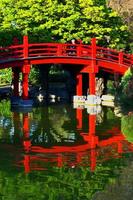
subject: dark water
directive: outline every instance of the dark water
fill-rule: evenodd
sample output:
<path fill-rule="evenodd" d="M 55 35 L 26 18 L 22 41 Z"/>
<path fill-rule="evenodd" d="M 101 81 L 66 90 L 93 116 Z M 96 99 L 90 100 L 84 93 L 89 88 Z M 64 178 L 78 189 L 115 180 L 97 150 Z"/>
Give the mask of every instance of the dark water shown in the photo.
<path fill-rule="evenodd" d="M 81 200 L 105 200 L 103 199 L 114 200 L 133 199 L 133 158 L 132 128 L 132 119 L 115 117 L 113 108 L 104 108 L 96 115 L 92 108 L 84 109 L 75 109 L 69 105 L 52 105 L 39 108 L 33 108 L 33 111 L 28 113 L 24 112 L 20 112 L 10 111 L 10 105 L 8 101 L 4 101 L 0 103 L 0 200 Z"/>

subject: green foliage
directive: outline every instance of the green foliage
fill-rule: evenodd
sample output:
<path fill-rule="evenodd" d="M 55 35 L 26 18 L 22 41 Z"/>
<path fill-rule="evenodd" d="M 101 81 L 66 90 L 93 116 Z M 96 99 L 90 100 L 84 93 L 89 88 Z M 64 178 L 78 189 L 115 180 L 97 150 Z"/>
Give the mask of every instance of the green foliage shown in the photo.
<path fill-rule="evenodd" d="M 122 78 L 119 90 L 119 94 L 120 100 L 121 102 L 128 106 L 128 105 L 131 106 L 133 105 L 133 74 L 131 69 L 129 68 L 126 72 Z"/>
<path fill-rule="evenodd" d="M 122 117 L 121 122 L 121 129 L 123 134 L 125 135 L 127 141 L 128 139 L 129 142 L 133 142 L 133 115 L 128 115 L 130 116 L 126 116 Z"/>
<path fill-rule="evenodd" d="M 60 82 L 66 82 L 70 77 L 70 76 L 69 72 L 64 70 L 58 65 L 56 65 L 58 66 L 55 65 L 51 66 L 49 73 L 49 81 L 53 82 L 57 82 L 55 81 Z"/>
<path fill-rule="evenodd" d="M 12 44 L 15 37 L 16 39 L 17 37 L 18 43 L 22 43 L 22 36 L 19 30 L 15 29 L 16 30 L 12 29 L 8 29 L 0 28 L 0 45 L 4 46 L 8 46 Z"/>
<path fill-rule="evenodd" d="M 40 78 L 39 73 L 39 69 L 35 67 L 33 69 L 32 67 L 30 73 L 29 78 L 29 82 L 34 85 L 34 84 L 38 84 L 39 82 L 39 76 Z"/>
<path fill-rule="evenodd" d="M 18 33 L 27 34 L 30 36 L 30 41 L 51 41 L 53 37 L 57 41 L 61 41 L 63 42 L 71 40 L 72 38 L 79 39 L 79 38 L 83 40 L 83 42 L 88 43 L 92 37 L 97 37 L 100 44 L 107 45 L 109 42 L 110 47 L 115 48 L 120 48 L 120 45 L 126 46 L 125 45 L 128 38 L 128 34 L 127 27 L 123 24 L 121 19 L 116 12 L 106 6 L 106 1 L 104 0 L 100 1 L 96 0 L 65 0 L 61 1 L 55 0 L 28 0 L 25 2 L 21 0 L 1 0 L 0 5 L 1 9 L 0 14 L 0 30 L 6 33 L 8 30 L 17 31 Z M 107 42 L 107 36 L 110 39 Z"/>
<path fill-rule="evenodd" d="M 123 77 L 122 78 L 121 82 L 121 86 L 123 90 L 124 91 L 125 91 L 128 85 L 130 79 L 132 78 L 133 74 L 130 68 L 125 72 L 125 73 Z"/>
<path fill-rule="evenodd" d="M 116 91 L 116 88 L 114 86 L 114 82 L 110 80 L 108 80 L 107 85 L 107 93 L 110 94 L 114 95 Z"/>
<path fill-rule="evenodd" d="M 16 172 L 8 168 L 5 172 L 5 168 L 1 164 L 0 177 L 0 189 L 3 199 L 12 200 L 12 196 L 14 200 L 22 199 L 23 200 L 29 199 L 27 200 L 55 200 L 62 199 L 69 200 L 74 199 L 79 200 L 81 199 L 86 200 L 91 200 L 93 196 L 96 192 L 104 190 L 105 185 L 108 183 L 114 183 L 118 175 L 119 175 L 118 170 L 123 164 L 122 158 L 117 160 L 110 160 L 113 162 L 106 162 L 103 164 L 98 164 L 96 169 L 94 173 L 91 173 L 89 167 L 85 167 L 79 166 L 80 167 L 69 168 L 65 166 L 61 168 L 53 167 L 51 168 L 49 165 L 49 170 L 44 172 L 34 171 L 29 174 L 25 174 L 22 172 Z"/>
<path fill-rule="evenodd" d="M 4 100 L 3 99 L 0 103 L 0 116 L 3 117 L 1 116 L 6 117 L 7 117 L 11 116 L 10 105 L 10 101 Z M 3 110 L 3 108 L 4 108 L 4 109 Z"/>
<path fill-rule="evenodd" d="M 2 85 L 11 84 L 12 78 L 12 72 L 11 68 L 6 68 L 8 69 L 1 69 L 0 72 L 0 85 Z"/>

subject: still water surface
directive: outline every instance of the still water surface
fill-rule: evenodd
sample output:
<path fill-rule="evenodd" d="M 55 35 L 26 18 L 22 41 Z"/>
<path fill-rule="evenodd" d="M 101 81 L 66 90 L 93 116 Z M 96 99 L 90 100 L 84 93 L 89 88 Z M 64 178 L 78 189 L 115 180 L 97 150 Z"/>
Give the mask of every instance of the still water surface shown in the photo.
<path fill-rule="evenodd" d="M 102 200 L 106 199 L 111 200 L 116 200 L 133 199 L 133 144 L 129 138 L 122 131 L 122 119 L 115 116 L 114 113 L 113 108 L 102 108 L 101 112 L 96 115 L 91 110 L 91 114 L 88 115 L 89 109 L 75 109 L 69 105 L 55 105 L 33 108 L 32 112 L 17 112 L 10 109 L 10 105 L 8 101 L 4 101 L 0 103 L 0 200 L 86 200 Z"/>

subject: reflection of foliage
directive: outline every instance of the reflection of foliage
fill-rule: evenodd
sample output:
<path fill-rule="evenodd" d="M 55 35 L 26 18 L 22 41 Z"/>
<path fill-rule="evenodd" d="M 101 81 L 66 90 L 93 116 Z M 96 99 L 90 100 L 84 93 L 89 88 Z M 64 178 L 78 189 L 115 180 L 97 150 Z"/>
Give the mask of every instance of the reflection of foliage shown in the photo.
<path fill-rule="evenodd" d="M 10 101 L 4 100 L 3 99 L 0 103 L 0 116 L 8 117 L 11 116 L 10 105 Z"/>
<path fill-rule="evenodd" d="M 105 107 L 104 112 L 104 118 L 103 123 L 102 123 L 97 126 L 96 127 L 97 133 L 100 135 L 105 135 L 106 134 L 106 135 L 106 137 L 109 137 L 109 135 L 107 135 L 106 132 L 107 131 L 113 128 L 114 127 L 120 128 L 120 118 L 116 117 L 114 114 L 114 112 L 112 108 L 111 108 L 106 109 Z"/>
<path fill-rule="evenodd" d="M 126 138 L 129 142 L 133 142 L 133 115 L 129 115 L 131 116 L 126 116 L 122 117 L 121 122 L 121 126 L 122 132 L 126 137 Z"/>
<path fill-rule="evenodd" d="M 108 183 L 102 192 L 101 190 L 98 194 L 94 195 L 93 200 L 122 200 L 129 199 L 131 200 L 133 195 L 133 187 L 132 189 L 133 183 L 133 162 L 127 162 L 125 167 L 121 169 L 121 174 L 118 178 L 113 184 Z M 130 154 L 129 155 L 131 160 L 132 155 Z"/>
<path fill-rule="evenodd" d="M 64 123 L 69 120 L 67 113 L 63 112 L 63 108 L 59 109 L 57 113 L 57 109 L 52 109 L 51 112 L 53 112 L 49 115 L 50 117 L 49 116 L 50 123 L 52 127 L 52 128 L 55 132 L 55 133 L 53 132 L 54 137 L 55 137 L 58 142 L 60 141 L 62 137 L 65 138 L 67 138 L 69 136 L 69 132 L 66 131 L 63 127 Z"/>
<path fill-rule="evenodd" d="M 98 191 L 102 191 L 107 183 L 114 184 L 116 177 L 120 174 L 119 170 L 124 164 L 124 160 L 120 158 L 113 160 L 107 161 L 101 164 L 98 163 L 95 172 L 90 172 L 89 167 L 75 166 L 69 168 L 65 166 L 62 168 L 48 166 L 48 171 L 39 172 L 35 171 L 25 175 L 20 169 L 18 173 L 15 168 L 9 166 L 13 163 L 15 156 L 15 151 L 9 153 L 9 148 L 6 148 L 6 152 L 3 150 L 0 161 L 0 194 L 3 199 L 12 200 L 19 200 L 17 199 L 26 200 L 59 200 L 57 199 L 66 200 L 81 200 L 79 199 L 87 200 L 91 200 L 93 195 Z M 64 127 L 65 122 L 67 121 L 72 114 L 63 106 L 58 107 L 51 106 L 48 107 L 33 109 L 33 113 L 30 113 L 30 120 L 32 127 L 32 131 L 33 135 L 36 130 L 35 136 L 36 138 L 41 135 L 41 130 L 44 134 L 46 132 L 50 135 L 51 133 L 47 132 L 48 129 L 57 129 L 57 133 L 59 124 L 66 130 Z M 111 126 L 112 124 L 118 123 L 113 117 L 111 108 L 106 115 L 107 121 L 106 119 L 105 125 Z M 8 104 L 1 102 L 1 106 L 0 110 L 4 110 L 6 106 L 9 110 Z M 17 161 L 22 158 L 22 153 L 20 156 L 19 152 L 16 157 Z M 111 125 L 107 124 L 106 123 L 108 120 L 111 124 Z M 7 131 L 10 137 L 11 131 Z M 86 164 L 84 159 L 82 164 Z M 8 109 L 7 115 L 10 114 Z M 103 124 L 102 125 L 102 129 L 104 129 Z M 88 158 L 87 160 L 87 166 L 88 166 Z M 69 119 L 73 119 L 71 116 Z M 68 130 L 71 130 L 70 126 Z M 50 163 L 51 165 L 56 163 Z M 19 131 L 16 135 L 18 136 Z M 46 160 L 49 158 L 47 156 Z"/>
<path fill-rule="evenodd" d="M 31 115 L 31 121 L 32 125 L 34 122 L 34 127 L 32 130 L 32 141 L 38 141 L 37 137 L 38 138 L 42 138 L 43 143 L 47 143 L 51 144 L 61 142 L 65 141 L 63 140 L 68 140 L 73 134 L 74 132 L 74 136 L 76 135 L 73 130 L 72 127 L 66 127 L 70 120 L 70 111 L 68 115 L 68 113 L 67 108 L 63 105 L 64 106 L 60 105 L 53 106 L 55 105 L 51 106 L 40 108 L 33 109 L 33 113 L 29 114 Z M 78 133 L 77 136 L 78 138 Z"/>
<path fill-rule="evenodd" d="M 96 170 L 92 173 L 88 167 L 81 167 L 81 166 L 73 168 L 68 168 L 64 166 L 63 168 L 59 168 L 55 167 L 49 168 L 49 171 L 41 172 L 34 171 L 29 174 L 24 175 L 22 172 L 16 172 L 12 169 L 6 169 L 6 173 L 4 169 L 0 171 L 0 192 L 3 197 L 3 199 L 12 200 L 12 199 L 17 200 L 19 199 L 24 200 L 28 199 L 29 200 L 55 200 L 62 199 L 69 200 L 73 199 L 78 200 L 82 199 L 85 200 L 91 200 L 93 195 L 98 191 L 102 191 L 107 183 L 114 184 L 116 177 L 120 174 L 119 170 L 124 163 L 123 159 L 117 159 L 115 160 L 111 160 L 111 162 L 106 162 L 102 164 L 98 164 Z"/>
<path fill-rule="evenodd" d="M 8 139 L 10 138 L 10 135 L 11 125 L 12 127 L 11 122 L 11 116 L 10 105 L 10 101 L 4 100 L 3 99 L 0 103 L 0 139 L 5 139 L 9 138 Z"/>

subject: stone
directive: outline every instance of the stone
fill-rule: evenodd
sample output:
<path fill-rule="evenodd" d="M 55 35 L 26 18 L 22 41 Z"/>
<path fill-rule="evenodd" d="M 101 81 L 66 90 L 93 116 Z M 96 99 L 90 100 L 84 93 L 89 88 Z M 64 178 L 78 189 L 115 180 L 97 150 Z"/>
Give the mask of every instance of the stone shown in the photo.
<path fill-rule="evenodd" d="M 103 101 L 114 102 L 115 97 L 111 95 L 102 95 L 101 100 Z"/>
<path fill-rule="evenodd" d="M 100 105 L 101 104 L 101 100 L 99 96 L 93 95 L 87 95 L 87 100 L 84 102 L 88 105 L 93 105 L 91 106 L 96 105 Z"/>
<path fill-rule="evenodd" d="M 77 103 L 75 102 L 80 103 L 85 103 L 86 97 L 87 96 L 73 96 L 73 102 L 74 102 Z"/>

